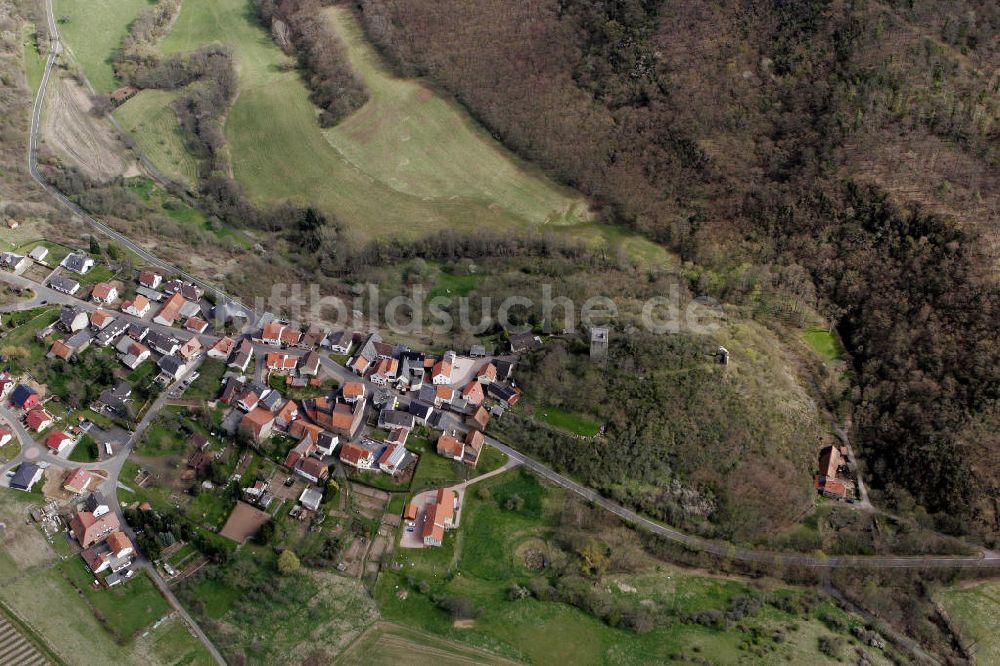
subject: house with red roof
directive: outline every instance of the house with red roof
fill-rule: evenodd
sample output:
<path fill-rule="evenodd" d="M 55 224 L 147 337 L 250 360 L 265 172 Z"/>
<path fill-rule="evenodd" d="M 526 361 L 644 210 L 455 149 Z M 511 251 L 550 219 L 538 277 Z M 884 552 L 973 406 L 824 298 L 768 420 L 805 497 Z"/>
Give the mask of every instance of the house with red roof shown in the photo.
<path fill-rule="evenodd" d="M 64 479 L 63 488 L 69 492 L 76 494 L 82 493 L 90 490 L 92 486 L 98 485 L 100 479 L 87 470 L 81 467 L 77 467 L 68 472 Z"/>
<path fill-rule="evenodd" d="M 245 433 L 250 434 L 256 442 L 261 442 L 270 437 L 274 426 L 274 414 L 269 410 L 262 407 L 257 407 L 243 416 L 240 423 L 240 430 Z"/>
<path fill-rule="evenodd" d="M 108 304 L 112 303 L 118 299 L 119 295 L 117 288 L 114 284 L 107 282 L 101 282 L 94 286 L 91 293 L 91 297 L 94 302 L 102 304 Z"/>
<path fill-rule="evenodd" d="M 462 390 L 462 398 L 469 404 L 474 405 L 478 405 L 482 403 L 484 399 L 484 393 L 482 385 L 476 380 L 471 380 Z"/>
<path fill-rule="evenodd" d="M 110 511 L 101 513 L 82 510 L 77 510 L 70 522 L 70 527 L 75 537 L 83 548 L 88 548 L 105 539 L 109 534 L 120 529 L 120 523 L 116 513 Z"/>
<path fill-rule="evenodd" d="M 163 279 L 160 274 L 150 271 L 140 271 L 138 278 L 139 284 L 150 289 L 157 289 L 160 285 Z"/>
<path fill-rule="evenodd" d="M 428 546 L 440 546 L 443 542 L 445 529 L 453 528 L 456 504 L 454 491 L 449 488 L 440 488 L 437 493 L 434 501 L 425 511 L 422 535 L 424 544 Z"/>
<path fill-rule="evenodd" d="M 149 299 L 142 295 L 136 295 L 135 299 L 131 300 L 127 300 L 122 303 L 121 308 L 122 312 L 138 317 L 144 317 L 149 311 L 151 306 Z"/>
<path fill-rule="evenodd" d="M 36 407 L 29 411 L 26 417 L 26 423 L 28 427 L 36 432 L 41 432 L 53 424 L 53 417 L 46 412 L 42 407 Z"/>
<path fill-rule="evenodd" d="M 63 432 L 60 431 L 56 431 L 49 434 L 46 439 L 46 446 L 55 453 L 59 453 L 72 444 L 73 440 L 70 436 Z"/>
<path fill-rule="evenodd" d="M 345 464 L 360 469 L 371 469 L 375 463 L 374 452 L 367 448 L 355 443 L 349 442 L 342 445 L 340 452 L 340 460 Z"/>
<path fill-rule="evenodd" d="M 437 453 L 442 456 L 451 458 L 458 461 L 463 460 L 464 454 L 464 443 L 456 438 L 452 435 L 446 433 L 442 433 L 437 440 L 436 449 Z"/>

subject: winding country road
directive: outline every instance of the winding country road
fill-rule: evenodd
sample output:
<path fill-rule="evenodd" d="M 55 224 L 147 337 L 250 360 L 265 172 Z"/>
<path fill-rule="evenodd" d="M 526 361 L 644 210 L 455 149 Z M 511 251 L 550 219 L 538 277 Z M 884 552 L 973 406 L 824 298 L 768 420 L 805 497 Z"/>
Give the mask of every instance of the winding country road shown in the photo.
<path fill-rule="evenodd" d="M 850 556 L 822 556 L 748 549 L 692 535 L 651 520 L 553 470 L 548 466 L 491 437 L 486 442 L 536 474 L 635 525 L 694 550 L 706 552 L 720 557 L 757 563 L 825 568 L 853 567 L 870 568 L 975 568 L 1000 567 L 1000 553 L 985 551 L 975 556 L 938 557 Z M 51 47 L 32 113 L 28 160 L 29 172 L 42 188 L 64 207 L 82 219 L 99 233 L 121 244 L 150 265 L 180 276 L 215 295 L 217 302 L 229 304 L 254 324 L 259 320 L 258 313 L 212 284 L 187 273 L 152 254 L 140 245 L 84 211 L 47 182 L 39 171 L 36 156 L 40 123 L 46 89 L 53 66 L 62 49 L 51 0 L 46 1 Z M 143 561 L 153 580 L 219 664 L 225 663 L 221 654 L 193 619 L 189 616 L 151 565 Z M 1 274 L 0 279 L 37 290 L 33 302 L 47 300 L 51 303 L 71 304 L 93 309 L 97 307 L 16 276 Z M 113 457 L 115 463 L 105 468 L 110 474 L 104 486 L 111 489 L 108 498 L 115 498 L 118 476 L 132 447 L 144 428 L 141 422 L 126 446 Z M 361 379 L 324 355 L 322 359 L 323 368 L 341 381 Z M 0 408 L 0 416 L 10 421 L 24 449 L 37 443 L 9 417 L 14 415 Z M 445 427 L 466 430 L 464 423 L 455 414 L 447 413 Z M 148 411 L 144 421 L 154 418 L 159 406 L 155 404 Z M 254 345 L 258 354 L 276 349 L 265 345 Z M 202 343 L 211 344 L 217 337 L 202 334 Z M 284 350 L 297 356 L 305 351 Z M 410 401 L 404 394 L 400 402 L 405 405 Z M 177 336 L 179 330 L 162 327 Z M 169 389 L 160 398 L 164 401 Z"/>

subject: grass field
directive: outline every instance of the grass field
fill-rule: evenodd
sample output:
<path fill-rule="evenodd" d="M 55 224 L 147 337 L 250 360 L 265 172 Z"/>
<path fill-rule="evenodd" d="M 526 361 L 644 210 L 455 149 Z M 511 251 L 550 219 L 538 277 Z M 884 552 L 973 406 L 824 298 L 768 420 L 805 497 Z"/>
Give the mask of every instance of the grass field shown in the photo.
<path fill-rule="evenodd" d="M 976 663 L 987 664 L 1000 664 L 1000 633 L 996 630 L 1000 623 L 1000 582 L 992 581 L 968 586 L 957 587 L 944 591 L 940 596 L 940 601 L 951 619 L 957 626 L 962 636 L 962 644 L 965 648 L 975 643 Z"/>
<path fill-rule="evenodd" d="M 535 410 L 534 417 L 538 420 L 559 429 L 585 437 L 594 437 L 600 432 L 600 423 L 590 416 L 576 413 L 550 406 L 540 405 Z"/>
<path fill-rule="evenodd" d="M 820 328 L 813 328 L 802 333 L 803 338 L 807 344 L 815 353 L 828 362 L 838 361 L 843 357 L 844 351 L 839 339 L 836 334 L 826 329 Z"/>
<path fill-rule="evenodd" d="M 142 151 L 156 167 L 168 177 L 179 181 L 190 187 L 194 186 L 198 172 L 197 160 L 189 153 L 184 144 L 182 132 L 171 104 L 181 91 L 144 90 L 116 109 L 114 115 L 121 125 L 136 141 Z"/>
<path fill-rule="evenodd" d="M 444 640 L 397 624 L 381 622 L 373 626 L 337 658 L 334 664 L 341 666 L 393 666 L 403 663 L 414 666 L 474 666 L 485 663 L 511 663 L 483 651 L 472 649 L 457 642 Z"/>
<path fill-rule="evenodd" d="M 35 30 L 34 25 L 28 23 L 25 27 L 24 48 L 24 65 L 27 84 L 33 96 L 37 93 L 44 71 L 46 57 L 39 52 L 35 39 Z"/>
<path fill-rule="evenodd" d="M 92 85 L 98 92 L 110 92 L 121 84 L 116 80 L 110 59 L 113 51 L 119 48 L 131 22 L 142 9 L 153 4 L 148 0 L 55 0 L 55 15 L 62 40 L 70 49 Z"/>
<path fill-rule="evenodd" d="M 460 108 L 438 96 L 418 82 L 390 77 L 362 36 L 352 15 L 338 9 L 330 11 L 331 24 L 344 36 L 352 61 L 373 92 L 370 103 L 335 128 L 324 131 L 318 126 L 317 112 L 297 71 L 284 69 L 291 62 L 271 41 L 267 33 L 256 24 L 246 0 L 186 0 L 172 32 L 160 43 L 164 52 L 183 52 L 217 40 L 232 45 L 239 67 L 240 93 L 228 116 L 225 129 L 235 176 L 258 202 L 271 202 L 288 199 L 301 203 L 314 202 L 344 220 L 355 238 L 394 234 L 412 237 L 447 228 L 510 228 L 548 224 L 574 224 L 588 220 L 585 201 L 577 195 L 550 182 L 512 156 L 473 123 Z M 156 165 L 168 173 L 190 173 L 190 165 L 178 149 L 176 123 L 169 118 L 166 97 L 144 99 L 145 92 L 119 110 L 122 122 L 148 136 L 136 138 Z"/>
<path fill-rule="evenodd" d="M 148 576 L 141 572 L 125 584 L 111 589 L 99 588 L 95 590 L 91 585 L 94 579 L 81 558 L 71 557 L 58 565 L 61 571 L 92 607 L 106 619 L 108 627 L 124 642 L 130 639 L 151 624 L 168 613 L 170 608 L 167 602 Z"/>

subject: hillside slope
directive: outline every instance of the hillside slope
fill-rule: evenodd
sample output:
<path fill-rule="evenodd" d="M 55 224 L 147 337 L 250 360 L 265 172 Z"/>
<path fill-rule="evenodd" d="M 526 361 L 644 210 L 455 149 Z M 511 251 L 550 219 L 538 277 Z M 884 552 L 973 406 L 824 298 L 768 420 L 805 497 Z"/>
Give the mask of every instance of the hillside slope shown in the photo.
<path fill-rule="evenodd" d="M 973 0 L 942 6 L 928 2 L 737 2 L 720 5 L 652 0 L 545 0 L 534 3 L 362 0 L 361 12 L 367 33 L 404 73 L 426 75 L 446 87 L 509 147 L 601 202 L 609 219 L 633 227 L 714 269 L 716 294 L 737 303 L 764 291 L 822 307 L 838 325 L 857 365 L 854 429 L 881 497 L 904 507 L 912 497 L 938 516 L 941 527 L 996 533 L 996 518 L 975 499 L 998 492 L 996 468 L 973 463 L 955 433 L 1000 395 L 1000 370 L 994 341 L 1000 296 L 993 271 L 1000 197 L 998 39 L 1000 7 Z"/>

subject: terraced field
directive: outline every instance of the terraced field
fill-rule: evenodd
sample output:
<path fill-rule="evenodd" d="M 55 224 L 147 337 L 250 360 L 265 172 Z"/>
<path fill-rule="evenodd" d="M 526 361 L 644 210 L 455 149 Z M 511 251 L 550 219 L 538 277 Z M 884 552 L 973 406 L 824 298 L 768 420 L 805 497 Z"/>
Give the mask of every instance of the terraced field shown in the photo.
<path fill-rule="evenodd" d="M 50 663 L 24 635 L 2 615 L 0 615 L 0 666 L 41 666 Z"/>

